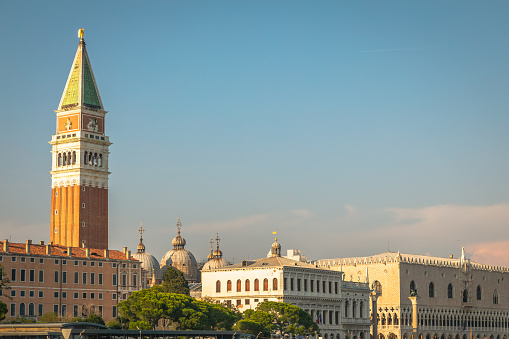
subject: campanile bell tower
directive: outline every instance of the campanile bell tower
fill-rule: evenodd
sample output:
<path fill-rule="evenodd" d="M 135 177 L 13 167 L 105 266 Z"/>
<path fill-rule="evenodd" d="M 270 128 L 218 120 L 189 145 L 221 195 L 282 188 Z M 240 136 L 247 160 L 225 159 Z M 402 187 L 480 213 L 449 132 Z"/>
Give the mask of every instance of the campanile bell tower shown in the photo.
<path fill-rule="evenodd" d="M 110 173 L 108 169 L 109 139 L 105 134 L 105 119 L 106 115 L 92 70 L 83 37 L 83 29 L 79 29 L 80 42 L 56 113 L 56 133 L 49 142 L 52 146 L 52 184 L 50 241 L 54 244 L 73 247 L 84 247 L 102 249 L 108 249 L 108 177 Z"/>

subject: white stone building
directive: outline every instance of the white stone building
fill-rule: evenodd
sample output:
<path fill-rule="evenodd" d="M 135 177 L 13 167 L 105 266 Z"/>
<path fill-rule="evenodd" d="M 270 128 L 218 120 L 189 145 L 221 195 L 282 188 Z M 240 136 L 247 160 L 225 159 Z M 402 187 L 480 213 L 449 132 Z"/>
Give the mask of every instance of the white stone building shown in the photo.
<path fill-rule="evenodd" d="M 422 339 L 458 339 L 479 338 L 504 339 L 509 336 L 509 267 L 491 266 L 472 262 L 463 254 L 458 258 L 447 258 L 387 252 L 371 256 L 320 260 L 314 263 L 322 269 L 335 269 L 344 273 L 347 278 L 364 282 L 368 271 L 370 286 L 379 291 L 374 310 L 378 325 L 375 329 L 375 336 L 381 339 L 409 339 L 414 332 L 416 337 Z"/>
<path fill-rule="evenodd" d="M 300 307 L 310 314 L 318 324 L 324 339 L 342 339 L 347 337 L 363 339 L 368 338 L 370 325 L 369 312 L 369 284 L 362 282 L 351 282 L 343 281 L 341 272 L 320 268 L 304 262 L 281 257 L 281 246 L 276 240 L 271 249 L 271 256 L 253 261 L 244 261 L 238 264 L 214 269 L 202 270 L 202 297 L 208 297 L 232 305 L 236 305 L 240 311 L 255 309 L 259 302 L 268 301 L 286 302 Z"/>

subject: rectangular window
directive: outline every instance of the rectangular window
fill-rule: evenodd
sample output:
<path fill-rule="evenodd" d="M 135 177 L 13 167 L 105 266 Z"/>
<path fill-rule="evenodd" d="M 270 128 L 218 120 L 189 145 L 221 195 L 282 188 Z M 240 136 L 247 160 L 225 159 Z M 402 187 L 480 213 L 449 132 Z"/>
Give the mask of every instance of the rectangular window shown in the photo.
<path fill-rule="evenodd" d="M 38 291 L 38 296 L 39 298 L 43 298 L 44 296 L 44 292 L 42 291 Z"/>
<path fill-rule="evenodd" d="M 57 314 L 58 315 L 59 310 L 59 306 L 60 305 L 56 304 L 52 307 L 54 307 L 53 312 Z"/>
<path fill-rule="evenodd" d="M 95 283 L 95 273 L 90 273 L 90 284 L 94 285 Z"/>
<path fill-rule="evenodd" d="M 79 272 L 74 272 L 74 284 L 79 284 Z"/>
<path fill-rule="evenodd" d="M 117 300 L 117 295 L 118 294 L 114 293 L 112 295 L 112 300 Z"/>
<path fill-rule="evenodd" d="M 99 262 L 98 265 L 99 267 L 103 267 L 103 263 L 101 262 Z"/>
<path fill-rule="evenodd" d="M 43 283 L 44 281 L 44 272 L 43 270 L 39 270 L 39 279 L 38 279 L 40 283 Z"/>
<path fill-rule="evenodd" d="M 87 284 L 87 273 L 85 272 L 83 272 L 82 277 L 82 284 Z"/>
<path fill-rule="evenodd" d="M 62 274 L 62 282 L 63 284 L 67 284 L 67 271 L 63 271 Z"/>
<path fill-rule="evenodd" d="M 95 266 L 95 262 L 90 262 L 90 266 L 94 267 Z"/>
<path fill-rule="evenodd" d="M 127 276 L 128 275 L 124 274 L 122 276 L 122 286 L 127 286 Z"/>
<path fill-rule="evenodd" d="M 100 273 L 98 275 L 98 284 L 101 285 L 103 284 L 103 275 L 104 274 Z"/>
<path fill-rule="evenodd" d="M 39 261 L 40 264 L 43 264 L 44 263 L 44 259 L 42 258 L 40 258 Z"/>
<path fill-rule="evenodd" d="M 115 286 L 117 285 L 117 274 L 113 274 L 112 277 L 112 285 Z"/>
<path fill-rule="evenodd" d="M 57 265 L 59 264 L 59 260 L 57 259 L 56 258 L 54 262 L 56 266 Z"/>
<path fill-rule="evenodd" d="M 335 282 L 335 294 L 338 294 L 338 282 Z"/>
<path fill-rule="evenodd" d="M 35 282 L 35 271 L 34 269 L 30 269 L 29 272 L 29 282 Z"/>
<path fill-rule="evenodd" d="M 136 287 L 137 285 L 137 275 L 135 274 L 132 276 L 133 280 L 133 286 Z"/>
<path fill-rule="evenodd" d="M 245 305 L 250 305 L 250 299 L 245 299 Z"/>
<path fill-rule="evenodd" d="M 83 299 L 87 299 L 87 293 L 85 292 L 83 292 L 82 297 Z"/>
<path fill-rule="evenodd" d="M 10 306 L 10 315 L 11 317 L 15 317 L 16 315 L 16 305 L 15 303 L 11 303 Z"/>
<path fill-rule="evenodd" d="M 318 293 L 320 292 L 320 282 L 321 281 L 317 280 L 316 288 Z"/>
<path fill-rule="evenodd" d="M 74 292 L 73 298 L 76 299 L 80 298 L 79 297 L 79 293 L 78 292 Z"/>
<path fill-rule="evenodd" d="M 85 261 L 83 261 L 83 266 L 87 266 L 87 262 Z"/>
<path fill-rule="evenodd" d="M 58 298 L 59 296 L 59 292 L 58 291 L 54 291 L 54 298 Z"/>
<path fill-rule="evenodd" d="M 332 282 L 329 281 L 329 294 L 333 293 L 332 292 Z"/>
<path fill-rule="evenodd" d="M 25 290 L 20 290 L 20 297 L 25 297 Z"/>
<path fill-rule="evenodd" d="M 284 290 L 287 290 L 287 278 L 285 277 L 283 281 L 284 285 Z"/>
<path fill-rule="evenodd" d="M 35 291 L 34 290 L 30 290 L 29 292 L 29 296 L 30 298 L 34 298 L 35 296 Z"/>
<path fill-rule="evenodd" d="M 25 263 L 26 262 L 26 258 L 25 257 L 21 257 L 20 259 L 22 263 Z"/>
<path fill-rule="evenodd" d="M 16 290 L 12 290 L 11 288 L 11 297 L 16 297 Z"/>
<path fill-rule="evenodd" d="M 297 291 L 301 291 L 301 279 L 297 279 Z"/>
<path fill-rule="evenodd" d="M 67 265 L 67 260 L 63 259 L 62 261 L 62 265 Z"/>
<path fill-rule="evenodd" d="M 103 314 L 103 306 L 101 305 L 98 306 L 99 312 L 99 314 L 102 318 Z"/>
<path fill-rule="evenodd" d="M 314 292 L 314 280 L 310 280 L 310 291 L 313 292 Z"/>
<path fill-rule="evenodd" d="M 66 314 L 66 305 L 62 305 L 61 308 L 61 316 L 63 316 L 63 318 Z"/>
<path fill-rule="evenodd" d="M 79 261 L 75 260 L 77 261 L 74 261 L 74 265 L 77 266 L 79 265 Z"/>
<path fill-rule="evenodd" d="M 323 290 L 322 288 L 324 294 L 325 292 L 326 294 L 326 281 L 324 281 L 322 282 Z"/>
<path fill-rule="evenodd" d="M 304 279 L 304 291 L 307 292 L 307 279 Z"/>
<path fill-rule="evenodd" d="M 74 305 L 73 308 L 73 315 L 74 317 L 78 317 L 78 305 Z"/>
<path fill-rule="evenodd" d="M 240 306 L 241 305 L 241 301 L 242 300 L 238 299 L 236 301 L 236 306 Z"/>
<path fill-rule="evenodd" d="M 30 263 L 35 263 L 35 258 L 30 258 Z M 1 261 L 1 260 L 0 259 L 0 261 Z"/>
<path fill-rule="evenodd" d="M 16 280 L 16 270 L 17 269 L 13 268 L 11 270 L 11 282 L 15 282 Z"/>
<path fill-rule="evenodd" d="M 54 271 L 54 282 L 57 283 L 59 282 L 59 271 Z"/>
<path fill-rule="evenodd" d="M 90 299 L 95 299 L 95 293 L 91 292 L 90 295 Z"/>
<path fill-rule="evenodd" d="M 98 299 L 101 300 L 103 299 L 103 294 L 104 293 L 100 292 L 98 294 Z"/>
<path fill-rule="evenodd" d="M 26 270 L 24 269 L 20 269 L 20 282 L 25 282 L 26 280 Z"/>
<path fill-rule="evenodd" d="M 116 318 L 117 316 L 117 307 L 115 306 L 113 306 L 112 313 L 113 318 Z"/>
<path fill-rule="evenodd" d="M 67 298 L 67 292 L 63 291 L 62 294 L 62 298 L 65 299 Z"/>
<path fill-rule="evenodd" d="M 13 256 L 12 258 L 11 256 L 11 261 L 13 262 L 17 262 L 16 261 L 17 258 Z"/>
<path fill-rule="evenodd" d="M 294 278 L 290 278 L 290 290 L 293 291 L 294 289 Z"/>
<path fill-rule="evenodd" d="M 117 267 L 117 264 L 116 263 L 112 263 L 112 267 L 115 268 Z"/>
<path fill-rule="evenodd" d="M 43 314 L 43 304 L 38 304 L 38 316 L 42 316 Z"/>

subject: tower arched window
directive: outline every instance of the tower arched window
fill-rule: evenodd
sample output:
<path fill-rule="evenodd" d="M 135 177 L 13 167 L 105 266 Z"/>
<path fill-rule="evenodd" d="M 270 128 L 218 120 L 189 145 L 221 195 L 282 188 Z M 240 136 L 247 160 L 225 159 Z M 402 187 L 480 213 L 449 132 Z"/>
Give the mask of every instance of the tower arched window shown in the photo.
<path fill-rule="evenodd" d="M 412 280 L 410 283 L 410 295 L 417 294 L 416 286 L 414 281 Z"/>
<path fill-rule="evenodd" d="M 499 299 L 497 290 L 495 290 L 493 294 L 493 304 L 497 304 L 499 303 Z"/>
<path fill-rule="evenodd" d="M 468 302 L 468 291 L 465 289 L 463 292 L 463 297 L 462 299 L 464 303 Z"/>
<path fill-rule="evenodd" d="M 230 292 L 232 289 L 232 284 L 231 280 L 228 280 L 227 283 L 227 292 Z"/>
<path fill-rule="evenodd" d="M 57 160 L 58 166 L 62 166 L 63 162 L 62 161 L 62 154 L 60 153 L 58 153 L 58 162 Z"/>
<path fill-rule="evenodd" d="M 221 291 L 221 284 L 220 280 L 217 280 L 216 283 L 216 293 L 220 293 Z"/>
<path fill-rule="evenodd" d="M 254 284 L 254 291 L 259 291 L 259 280 L 257 279 L 255 279 Z"/>
<path fill-rule="evenodd" d="M 241 291 L 241 281 L 239 278 L 237 281 L 236 287 L 236 291 L 239 292 Z"/>
<path fill-rule="evenodd" d="M 72 164 L 76 164 L 76 151 L 73 151 L 72 156 Z"/>
<path fill-rule="evenodd" d="M 429 296 L 430 298 L 434 298 L 435 296 L 435 291 L 434 284 L 435 283 L 431 282 L 429 284 Z"/>
<path fill-rule="evenodd" d="M 453 288 L 451 283 L 448 284 L 447 294 L 449 299 L 452 299 L 453 297 Z"/>
<path fill-rule="evenodd" d="M 250 280 L 248 279 L 246 279 L 245 284 L 245 291 L 250 291 Z"/>
<path fill-rule="evenodd" d="M 268 280 L 266 277 L 263 282 L 263 291 L 268 291 Z"/>
<path fill-rule="evenodd" d="M 278 280 L 277 278 L 273 278 L 273 288 L 271 289 L 275 290 L 273 291 L 278 290 Z"/>
<path fill-rule="evenodd" d="M 98 162 L 98 166 L 101 167 L 102 167 L 102 154 L 99 154 Z"/>
<path fill-rule="evenodd" d="M 84 154 L 84 164 L 86 165 L 90 162 L 88 161 L 89 159 L 88 151 L 85 151 Z"/>
<path fill-rule="evenodd" d="M 482 300 L 482 291 L 480 285 L 478 285 L 476 291 L 476 296 L 477 298 L 475 299 L 479 300 Z"/>

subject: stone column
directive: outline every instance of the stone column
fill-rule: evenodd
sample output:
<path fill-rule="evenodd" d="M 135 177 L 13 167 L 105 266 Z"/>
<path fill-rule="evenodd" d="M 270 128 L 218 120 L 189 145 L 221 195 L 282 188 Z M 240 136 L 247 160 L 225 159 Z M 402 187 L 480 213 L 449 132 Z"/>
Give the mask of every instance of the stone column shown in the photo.
<path fill-rule="evenodd" d="M 371 312 L 372 320 L 372 329 L 373 339 L 378 339 L 378 327 L 377 329 L 378 324 L 377 319 L 378 319 L 377 312 L 377 300 L 379 296 L 375 290 L 370 293 L 371 301 L 371 308 L 372 314 Z"/>
<path fill-rule="evenodd" d="M 417 339 L 418 323 L 418 314 L 417 310 L 418 300 L 420 297 L 417 295 L 408 297 L 411 300 L 412 304 L 412 339 Z"/>

